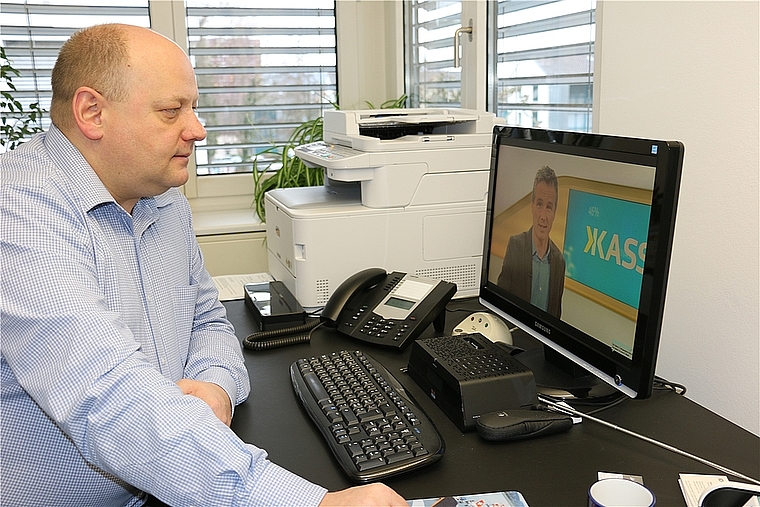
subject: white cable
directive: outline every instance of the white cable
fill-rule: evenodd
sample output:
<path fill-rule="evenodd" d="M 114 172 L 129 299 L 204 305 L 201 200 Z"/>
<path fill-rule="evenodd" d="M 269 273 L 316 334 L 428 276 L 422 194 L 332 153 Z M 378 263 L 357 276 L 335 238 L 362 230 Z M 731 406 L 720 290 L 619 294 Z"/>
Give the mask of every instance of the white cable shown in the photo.
<path fill-rule="evenodd" d="M 756 484 L 760 485 L 760 481 L 744 475 L 710 461 L 656 440 L 634 432 L 603 420 L 583 413 L 572 408 L 567 405 L 557 403 L 552 400 L 539 394 L 539 401 L 540 401 L 556 411 L 585 418 L 648 442 L 673 452 L 697 461 L 730 475 Z"/>

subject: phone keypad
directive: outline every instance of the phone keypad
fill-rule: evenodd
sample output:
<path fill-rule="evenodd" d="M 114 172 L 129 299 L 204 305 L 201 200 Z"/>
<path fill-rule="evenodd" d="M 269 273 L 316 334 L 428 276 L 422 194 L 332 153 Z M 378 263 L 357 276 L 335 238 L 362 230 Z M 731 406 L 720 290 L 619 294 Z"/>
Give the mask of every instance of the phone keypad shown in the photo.
<path fill-rule="evenodd" d="M 373 314 L 362 326 L 359 331 L 367 336 L 379 338 L 389 338 L 394 341 L 402 340 L 410 330 L 411 326 L 405 322 L 400 322 L 390 319 L 384 319 Z"/>

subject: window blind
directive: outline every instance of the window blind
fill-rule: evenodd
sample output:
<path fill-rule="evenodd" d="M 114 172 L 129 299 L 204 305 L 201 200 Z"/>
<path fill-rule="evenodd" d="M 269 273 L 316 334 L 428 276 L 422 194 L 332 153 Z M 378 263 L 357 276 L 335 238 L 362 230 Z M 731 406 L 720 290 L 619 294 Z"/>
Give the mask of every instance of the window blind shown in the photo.
<path fill-rule="evenodd" d="M 406 85 L 411 107 L 458 107 L 461 102 L 461 92 L 460 69 L 453 66 L 455 31 L 461 27 L 461 0 L 412 0 L 405 3 L 405 29 L 407 37 L 406 50 Z"/>
<path fill-rule="evenodd" d="M 591 131 L 593 84 L 596 0 L 501 0 L 496 3 L 496 11 L 491 13 L 495 34 L 490 44 L 496 80 L 489 109 L 495 109 L 498 116 L 505 119 L 507 124 L 531 127 L 583 131 Z"/>
<path fill-rule="evenodd" d="M 207 131 L 207 140 L 196 145 L 197 175 L 251 172 L 255 161 L 260 171 L 277 158 L 271 148 L 284 144 L 297 125 L 322 115 L 325 109 L 332 109 L 337 102 L 335 8 L 334 0 L 280 0 L 268 8 L 251 6 L 258 4 L 244 0 L 220 2 L 209 0 L 187 0 L 187 21 L 190 56 L 196 71 L 200 95 L 198 114 Z"/>
<path fill-rule="evenodd" d="M 30 103 L 38 102 L 44 110 L 49 111 L 52 93 L 51 86 L 51 72 L 61 46 L 76 30 L 99 23 L 118 22 L 146 27 L 150 26 L 148 0 L 125 0 L 117 2 L 70 0 L 3 0 L 0 4 L 0 41 L 12 66 L 20 72 L 19 77 L 11 76 L 16 90 L 14 97 L 27 109 Z M 42 120 L 45 128 L 49 127 L 49 117 Z"/>

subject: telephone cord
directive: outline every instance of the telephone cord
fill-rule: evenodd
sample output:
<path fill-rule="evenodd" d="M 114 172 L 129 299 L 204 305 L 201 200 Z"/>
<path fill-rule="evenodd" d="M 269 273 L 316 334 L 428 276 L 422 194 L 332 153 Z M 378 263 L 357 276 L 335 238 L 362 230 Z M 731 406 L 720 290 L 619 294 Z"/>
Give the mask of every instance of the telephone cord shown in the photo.
<path fill-rule="evenodd" d="M 280 329 L 261 331 L 253 333 L 246 337 L 243 341 L 243 347 L 249 350 L 260 351 L 297 344 L 310 342 L 312 332 L 323 323 L 318 320 L 314 320 L 301 325 Z"/>

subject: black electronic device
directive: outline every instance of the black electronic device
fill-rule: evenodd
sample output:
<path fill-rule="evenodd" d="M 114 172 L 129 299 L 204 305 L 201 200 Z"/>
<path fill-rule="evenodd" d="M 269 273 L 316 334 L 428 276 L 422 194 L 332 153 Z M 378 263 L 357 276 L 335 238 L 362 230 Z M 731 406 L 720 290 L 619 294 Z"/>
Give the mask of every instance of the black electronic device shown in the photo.
<path fill-rule="evenodd" d="M 344 472 L 355 482 L 375 481 L 432 464 L 443 456 L 444 443 L 434 425 L 393 375 L 371 356 L 360 351 L 342 351 L 295 361 L 289 369 L 294 389 L 311 419 L 319 429 Z"/>
<path fill-rule="evenodd" d="M 540 410 L 531 410 L 520 409 L 516 410 L 502 410 L 481 415 L 476 421 L 476 430 L 480 436 L 486 440 L 497 441 L 506 441 L 533 438 L 569 430 L 573 424 L 572 418 L 568 415 Z"/>
<path fill-rule="evenodd" d="M 456 285 L 449 282 L 397 272 L 388 273 L 381 268 L 370 268 L 354 274 L 336 288 L 321 314 L 321 319 L 327 326 L 334 327 L 341 333 L 362 341 L 400 349 L 418 336 L 432 323 L 437 331 L 443 331 L 445 323 L 445 307 L 456 292 Z"/>
<path fill-rule="evenodd" d="M 699 507 L 743 507 L 757 504 L 751 501 L 760 497 L 760 485 L 756 484 L 743 483 L 731 481 L 726 481 L 709 487 L 701 493 L 698 503 Z"/>
<path fill-rule="evenodd" d="M 304 324 L 306 320 L 306 313 L 299 303 L 283 283 L 279 281 L 244 284 L 244 295 L 245 303 L 251 312 L 260 330 L 265 331 L 281 329 Z"/>
<path fill-rule="evenodd" d="M 494 130 L 481 279 L 479 302 L 543 343 L 543 347 L 516 356 L 533 371 L 540 391 L 579 397 L 605 396 L 618 390 L 629 397 L 644 398 L 651 395 L 663 315 L 684 149 L 680 142 L 517 127 L 497 126 Z M 536 276 L 532 276 L 534 250 L 543 264 Z"/>
<path fill-rule="evenodd" d="M 537 404 L 536 384 L 531 371 L 503 349 L 478 333 L 451 336 L 435 337 L 416 340 L 412 347 L 407 371 L 410 376 L 463 432 L 474 428 L 477 418 L 484 414 L 499 410 L 529 408 Z"/>

